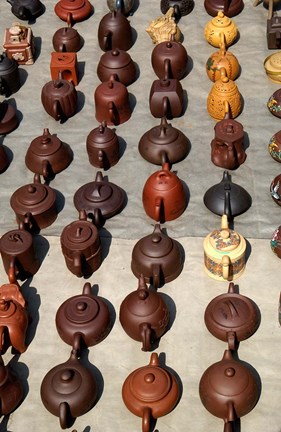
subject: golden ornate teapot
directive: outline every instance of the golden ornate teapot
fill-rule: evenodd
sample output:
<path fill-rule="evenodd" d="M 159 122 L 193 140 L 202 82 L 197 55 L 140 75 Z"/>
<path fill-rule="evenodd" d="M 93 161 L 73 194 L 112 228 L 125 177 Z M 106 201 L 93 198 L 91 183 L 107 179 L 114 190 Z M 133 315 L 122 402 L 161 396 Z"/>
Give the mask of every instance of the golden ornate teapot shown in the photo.
<path fill-rule="evenodd" d="M 216 80 L 220 78 L 220 70 L 223 66 L 226 70 L 226 73 L 229 79 L 235 80 L 239 74 L 240 70 L 240 66 L 238 61 L 235 55 L 229 51 L 226 50 L 225 38 L 224 33 L 221 33 L 221 40 L 220 47 L 219 51 L 214 52 L 208 59 L 206 63 L 206 70 L 207 74 L 211 81 L 215 82 Z"/>
<path fill-rule="evenodd" d="M 224 14 L 222 11 L 219 11 L 216 17 L 215 17 L 206 24 L 204 31 L 204 36 L 208 43 L 216 47 L 220 47 L 221 39 L 221 33 L 223 33 L 225 37 L 225 43 L 227 47 L 231 45 L 236 39 L 238 35 L 238 29 L 236 25 L 233 20 L 226 16 Z"/>

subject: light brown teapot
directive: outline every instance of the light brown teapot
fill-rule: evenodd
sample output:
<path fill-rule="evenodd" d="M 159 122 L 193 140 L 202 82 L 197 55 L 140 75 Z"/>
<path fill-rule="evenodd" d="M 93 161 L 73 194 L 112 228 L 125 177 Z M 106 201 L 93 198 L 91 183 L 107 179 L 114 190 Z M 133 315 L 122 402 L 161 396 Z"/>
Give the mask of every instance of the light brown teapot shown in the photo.
<path fill-rule="evenodd" d="M 215 82 L 216 80 L 220 78 L 220 70 L 223 66 L 226 70 L 226 73 L 229 79 L 235 80 L 239 74 L 240 70 L 240 66 L 236 56 L 229 51 L 226 50 L 225 39 L 224 33 L 221 33 L 221 40 L 220 47 L 219 51 L 214 52 L 208 59 L 206 63 L 206 70 L 207 74 L 211 81 Z"/>
<path fill-rule="evenodd" d="M 235 23 L 221 11 L 219 11 L 216 17 L 215 17 L 210 21 L 206 24 L 204 31 L 204 36 L 208 43 L 216 47 L 219 47 L 221 42 L 221 33 L 223 33 L 225 37 L 225 43 L 227 47 L 231 45 L 237 39 L 238 35 L 238 29 Z"/>

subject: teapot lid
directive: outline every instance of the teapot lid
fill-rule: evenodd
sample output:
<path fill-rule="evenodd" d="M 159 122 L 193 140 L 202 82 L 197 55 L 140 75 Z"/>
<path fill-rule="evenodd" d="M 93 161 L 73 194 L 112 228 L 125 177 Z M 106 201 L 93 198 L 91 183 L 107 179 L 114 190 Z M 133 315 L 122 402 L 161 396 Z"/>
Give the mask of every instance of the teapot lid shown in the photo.
<path fill-rule="evenodd" d="M 136 291 L 131 292 L 126 298 L 126 306 L 129 312 L 139 317 L 147 317 L 153 314 L 160 307 L 162 303 L 160 295 L 155 291 L 150 290 L 147 286 L 144 278 L 142 274 L 139 278 L 139 285 Z"/>
<path fill-rule="evenodd" d="M 219 11 L 215 17 L 211 19 L 211 23 L 216 27 L 220 28 L 224 28 L 230 25 L 231 25 L 232 21 L 229 17 L 225 15 L 223 11 Z"/>
<path fill-rule="evenodd" d="M 100 311 L 99 304 L 93 296 L 85 295 L 79 295 L 72 297 L 65 301 L 61 307 L 64 313 L 63 314 L 66 320 L 75 324 L 80 325 L 92 322 L 92 324 L 97 317 Z"/>
<path fill-rule="evenodd" d="M 131 61 L 131 59 L 130 55 L 126 51 L 116 48 L 114 49 L 106 52 L 101 56 L 100 61 L 102 65 L 108 68 L 115 69 L 119 69 L 119 68 L 127 66 Z"/>
<path fill-rule="evenodd" d="M 113 73 L 108 80 L 99 84 L 95 91 L 95 93 L 100 94 L 104 97 L 114 97 L 114 95 L 119 95 L 117 96 L 122 97 L 122 94 L 127 93 L 127 89 L 125 85 L 123 83 L 116 81 L 116 77 Z"/>
<path fill-rule="evenodd" d="M 33 183 L 23 186 L 16 190 L 13 194 L 10 201 L 12 207 L 16 213 L 21 213 L 24 209 L 28 209 L 27 211 L 36 209 L 33 208 L 37 206 L 42 207 L 47 207 L 52 206 L 56 198 L 56 195 L 54 190 L 50 187 L 44 184 L 41 184 L 39 175 L 35 175 Z"/>
<path fill-rule="evenodd" d="M 169 163 L 166 162 L 162 164 L 162 169 L 155 172 L 148 178 L 144 186 L 144 189 L 150 187 L 158 191 L 165 191 L 170 190 L 179 182 L 181 182 L 176 173 L 172 172 L 170 169 Z"/>
<path fill-rule="evenodd" d="M 26 251 L 30 247 L 31 247 L 33 242 L 33 238 L 31 234 L 26 229 L 19 229 L 13 230 L 6 233 L 1 237 L 0 242 L 0 248 L 1 252 L 6 252 L 4 253 L 18 255 Z"/>
<path fill-rule="evenodd" d="M 168 393 L 170 389 L 171 385 L 171 379 L 168 373 L 163 369 L 159 367 L 153 366 L 146 366 L 141 368 L 134 372 L 131 378 L 131 391 L 135 394 L 136 398 L 143 402 L 155 402 L 159 401 L 164 398 Z"/>
<path fill-rule="evenodd" d="M 179 135 L 179 131 L 170 124 L 167 121 L 166 117 L 162 117 L 160 125 L 152 128 L 148 131 L 148 139 L 155 144 L 169 144 L 176 141 Z"/>
<path fill-rule="evenodd" d="M 80 221 L 75 221 L 71 223 L 65 227 L 62 233 L 63 241 L 64 245 L 70 249 L 78 249 L 86 247 L 87 243 L 92 244 L 93 237 L 98 237 L 98 231 L 96 227 L 91 222 L 79 220 Z"/>
<path fill-rule="evenodd" d="M 87 138 L 87 143 L 91 143 L 94 142 L 100 144 L 106 143 L 111 141 L 111 140 L 115 138 L 116 134 L 112 129 L 107 126 L 107 122 L 103 121 L 100 125 L 100 126 L 92 130 L 89 134 Z"/>
<path fill-rule="evenodd" d="M 36 138 L 32 140 L 29 150 L 33 152 L 35 154 L 41 156 L 48 156 L 53 154 L 57 152 L 60 148 L 62 144 L 60 140 L 57 136 L 53 135 L 51 135 L 48 128 L 44 128 L 43 135 L 39 136 Z"/>
<path fill-rule="evenodd" d="M 227 215 L 222 215 L 222 226 L 220 230 L 217 229 L 211 232 L 210 237 L 210 242 L 211 246 L 215 249 L 223 252 L 227 252 L 231 251 L 235 249 L 239 246 L 240 242 L 240 235 L 235 231 L 228 228 Z"/>
<path fill-rule="evenodd" d="M 77 9 L 83 8 L 85 5 L 85 0 L 60 0 L 60 7 L 64 9 L 69 11 L 73 11 Z"/>
<path fill-rule="evenodd" d="M 225 118 L 217 123 L 214 128 L 215 132 L 216 138 L 224 142 L 234 142 L 234 141 L 242 139 L 244 136 L 244 132 L 242 124 L 233 119 L 229 119 Z"/>
<path fill-rule="evenodd" d="M 173 247 L 173 240 L 168 236 L 161 231 L 160 224 L 155 224 L 153 233 L 149 235 L 142 238 L 139 242 L 139 246 L 140 252 L 144 255 L 154 258 L 160 258 L 167 255 L 172 251 Z"/>
<path fill-rule="evenodd" d="M 171 55 L 175 57 L 182 55 L 184 51 L 186 56 L 187 55 L 185 47 L 179 42 L 175 41 L 176 40 L 172 40 L 170 41 L 164 41 L 159 43 L 155 46 L 153 50 L 152 55 L 156 55 L 156 54 L 162 58 L 169 58 L 172 56 Z"/>

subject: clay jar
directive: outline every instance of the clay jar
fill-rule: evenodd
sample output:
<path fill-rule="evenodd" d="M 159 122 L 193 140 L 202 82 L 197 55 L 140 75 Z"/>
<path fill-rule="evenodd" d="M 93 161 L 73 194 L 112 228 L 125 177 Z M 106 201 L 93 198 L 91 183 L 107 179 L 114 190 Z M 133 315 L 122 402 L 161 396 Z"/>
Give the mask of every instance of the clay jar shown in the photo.
<path fill-rule="evenodd" d="M 258 385 L 252 370 L 240 361 L 234 359 L 230 350 L 225 350 L 222 360 L 210 366 L 204 373 L 201 378 L 199 385 L 199 392 L 201 400 L 206 409 L 213 415 L 223 419 L 225 423 L 232 422 L 236 419 L 248 414 L 254 407 L 258 401 L 259 393 Z"/>
<path fill-rule="evenodd" d="M 269 142 L 268 146 L 268 150 L 271 156 L 275 161 L 280 162 L 281 162 L 281 130 L 280 130 L 272 136 Z"/>
<path fill-rule="evenodd" d="M 150 359 L 149 365 L 137 369 L 130 374 L 123 383 L 122 390 L 122 398 L 127 408 L 134 414 L 142 418 L 142 432 L 149 432 L 151 429 L 151 421 L 167 414 L 174 408 L 179 398 L 179 386 L 175 376 L 172 372 L 165 369 L 159 365 L 159 359 L 157 353 L 152 353 Z"/>
<path fill-rule="evenodd" d="M 113 166 L 118 162 L 119 158 L 119 143 L 118 138 L 114 130 L 107 127 L 106 122 L 102 122 L 100 126 L 92 130 L 87 137 L 86 144 L 87 151 L 90 163 L 94 166 L 100 168 L 108 169 Z"/>
<path fill-rule="evenodd" d="M 92 222 L 87 221 L 87 215 L 85 211 L 81 210 L 79 213 L 79 220 L 71 223 L 64 228 L 60 237 L 61 246 L 67 267 L 72 273 L 79 277 L 86 277 L 90 275 L 99 268 L 102 262 L 101 244 L 99 234 L 97 229 Z"/>
<path fill-rule="evenodd" d="M 101 342 L 109 333 L 111 326 L 110 312 L 106 303 L 100 298 L 91 294 L 91 287 L 90 283 L 84 283 L 82 295 L 77 295 L 66 300 L 59 308 L 56 314 L 56 325 L 58 333 L 64 342 L 72 346 L 77 342 L 77 337 L 82 341 L 85 347 L 93 346 Z"/>
<path fill-rule="evenodd" d="M 225 68 L 227 77 L 231 80 L 235 80 L 239 74 L 240 70 L 240 66 L 236 57 L 231 52 L 226 50 L 225 41 L 225 37 L 223 33 L 221 33 L 222 40 L 220 46 L 220 50 L 212 54 L 208 59 L 206 63 L 206 71 L 208 76 L 210 80 L 214 82 L 221 77 L 220 70 L 223 66 Z"/>
<path fill-rule="evenodd" d="M 1 102 L 0 103 L 0 134 L 7 134 L 16 129 L 19 123 L 19 121 L 17 117 L 16 110 L 11 104 L 5 101 Z"/>
<path fill-rule="evenodd" d="M 281 88 L 277 90 L 276 90 L 269 99 L 267 103 L 267 106 L 270 112 L 275 116 L 279 118 L 281 118 Z"/>
<path fill-rule="evenodd" d="M 156 45 L 153 50 L 151 56 L 151 63 L 154 71 L 158 78 L 162 80 L 166 78 L 175 79 L 181 80 L 187 73 L 188 60 L 188 56 L 187 52 L 185 48 L 181 43 L 174 41 L 165 41 Z"/>
<path fill-rule="evenodd" d="M 51 225 L 57 217 L 56 194 L 54 190 L 49 186 L 45 184 L 41 184 L 40 175 L 35 174 L 33 183 L 21 187 L 13 193 L 10 200 L 10 204 L 16 215 L 17 222 L 19 223 L 23 222 L 32 232 L 36 232 Z"/>
<path fill-rule="evenodd" d="M 72 81 L 67 81 L 69 80 L 59 78 L 58 80 L 54 80 L 50 81 L 43 86 L 41 93 L 41 98 L 42 104 L 47 113 L 57 121 L 64 121 L 68 118 L 74 115 L 77 109 L 77 92 L 74 85 Z"/>
<path fill-rule="evenodd" d="M 0 400 L 1 402 L 0 415 L 4 416 L 9 414 L 15 410 L 22 400 L 24 395 L 24 392 L 20 381 L 16 375 L 9 367 L 5 365 L 3 361 L 2 356 L 0 356 Z"/>
<path fill-rule="evenodd" d="M 45 128 L 42 135 L 32 140 L 25 156 L 25 164 L 30 170 L 41 175 L 46 179 L 55 177 L 54 175 L 66 169 L 73 160 L 73 154 L 69 145 L 63 142 L 55 135 L 50 134 L 49 129 Z"/>
<path fill-rule="evenodd" d="M 122 326 L 126 333 L 134 340 L 142 342 L 142 351 L 149 351 L 152 347 L 153 342 L 161 337 L 165 333 L 169 320 L 169 311 L 165 303 L 160 294 L 147 288 L 143 274 L 139 278 L 139 284 L 137 290 L 128 294 L 121 304 L 120 308 L 119 319 Z"/>
<path fill-rule="evenodd" d="M 194 6 L 194 0 L 161 0 L 160 4 L 161 12 L 164 14 L 166 14 L 170 7 L 174 7 L 174 15 L 176 20 L 178 20 L 183 16 L 187 15 L 188 14 L 193 10 Z"/>
<path fill-rule="evenodd" d="M 227 0 L 229 1 L 221 0 L 205 0 L 204 2 L 204 6 L 208 14 L 212 16 L 216 16 L 219 11 L 222 11 L 227 17 L 231 17 L 237 15 L 243 10 L 244 6 L 243 0 Z"/>
<path fill-rule="evenodd" d="M 30 20 L 39 16 L 44 12 L 45 8 L 43 4 L 42 4 L 40 0 L 7 0 L 12 6 L 11 10 L 14 15 L 21 20 Z"/>
<path fill-rule="evenodd" d="M 68 27 L 64 27 L 57 30 L 54 34 L 52 40 L 53 46 L 55 51 L 58 52 L 78 52 L 80 49 L 82 45 L 82 40 L 80 35 L 77 30 L 73 28 L 69 25 Z"/>
<path fill-rule="evenodd" d="M 215 47 L 219 47 L 221 42 L 221 33 L 223 33 L 225 37 L 225 43 L 226 47 L 230 46 L 237 39 L 238 35 L 238 30 L 236 24 L 227 16 L 221 11 L 219 11 L 216 17 L 207 23 L 204 29 L 204 36 L 208 43 Z"/>
<path fill-rule="evenodd" d="M 107 5 L 111 12 L 116 11 L 119 9 L 126 15 L 130 13 L 134 6 L 134 0 L 107 0 Z"/>
<path fill-rule="evenodd" d="M 12 93 L 16 93 L 19 89 L 21 85 L 19 72 L 18 65 L 17 61 L 12 58 L 7 57 L 6 54 L 1 54 L 0 57 L 0 94 L 9 97 Z"/>
<path fill-rule="evenodd" d="M 122 13 L 119 8 L 117 11 L 114 11 L 107 14 L 102 18 L 99 24 L 98 31 L 98 40 L 100 48 L 104 51 L 118 49 L 126 51 L 132 47 L 133 43 L 133 36 L 132 29 L 130 23 L 126 17 Z"/>
<path fill-rule="evenodd" d="M 91 3 L 87 0 L 60 0 L 55 4 L 54 10 L 57 16 L 61 19 L 68 22 L 68 23 L 73 22 L 79 22 L 85 20 L 92 13 L 93 9 Z"/>
<path fill-rule="evenodd" d="M 161 170 L 155 172 L 148 178 L 144 186 L 142 196 L 143 206 L 148 216 L 157 221 L 163 222 L 173 220 L 179 217 L 184 211 L 187 204 L 187 200 L 183 184 L 174 172 L 171 172 L 168 163 L 164 163 Z"/>
<path fill-rule="evenodd" d="M 131 268 L 134 275 L 138 278 L 143 275 L 147 283 L 151 283 L 156 288 L 157 288 L 167 282 L 170 282 L 178 277 L 182 270 L 184 262 L 184 260 L 180 245 L 177 241 L 172 239 L 162 231 L 159 224 L 155 224 L 153 233 L 140 239 L 135 245 L 132 252 Z"/>
<path fill-rule="evenodd" d="M 118 125 L 127 121 L 131 116 L 131 110 L 128 91 L 125 85 L 120 82 L 116 81 L 116 77 L 113 75 L 111 75 L 109 81 L 103 83 L 99 85 L 96 89 L 94 94 L 95 106 L 95 114 L 96 118 L 100 123 L 105 121 L 110 125 Z"/>
<path fill-rule="evenodd" d="M 178 79 L 166 79 L 162 80 L 157 80 L 153 81 L 150 92 L 149 99 L 149 104 L 151 113 L 154 117 L 158 118 L 165 117 L 170 119 L 181 116 L 183 111 L 183 101 L 184 103 L 183 90 L 181 84 Z"/>
<path fill-rule="evenodd" d="M 0 251 L 6 273 L 8 274 L 12 267 L 17 278 L 23 280 L 34 275 L 38 271 L 40 264 L 37 257 L 33 241 L 33 237 L 24 227 L 23 223 L 19 223 L 19 228 L 8 232 L 3 235 L 0 240 Z"/>
<path fill-rule="evenodd" d="M 163 117 L 159 126 L 155 126 L 145 133 L 140 139 L 138 149 L 143 158 L 154 164 L 161 165 L 165 163 L 173 164 L 185 158 L 189 151 L 190 143 L 188 139 L 181 131 L 170 124 L 165 117 Z"/>
<path fill-rule="evenodd" d="M 101 82 L 109 81 L 112 75 L 116 76 L 117 81 L 121 82 L 126 86 L 130 85 L 136 80 L 137 74 L 136 67 L 129 54 L 125 51 L 119 49 L 115 49 L 106 52 L 102 55 L 99 61 L 97 69 L 97 74 Z"/>
<path fill-rule="evenodd" d="M 222 281 L 237 279 L 243 272 L 245 268 L 245 264 L 246 242 L 243 236 L 233 230 L 229 229 L 228 224 L 227 216 L 223 215 L 221 219 L 221 229 L 213 231 L 205 237 L 203 244 L 204 250 L 204 256 L 205 270 L 208 276 L 214 279 Z"/>

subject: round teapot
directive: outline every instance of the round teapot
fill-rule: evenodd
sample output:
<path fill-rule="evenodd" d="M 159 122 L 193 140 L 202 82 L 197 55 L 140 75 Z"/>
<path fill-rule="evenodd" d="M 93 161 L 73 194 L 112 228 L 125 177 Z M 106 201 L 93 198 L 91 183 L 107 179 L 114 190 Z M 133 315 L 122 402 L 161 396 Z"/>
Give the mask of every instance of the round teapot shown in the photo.
<path fill-rule="evenodd" d="M 47 113 L 56 120 L 64 121 L 68 118 L 74 115 L 77 109 L 77 92 L 73 82 L 63 79 L 59 78 L 58 80 L 53 80 L 46 83 L 43 87 L 41 93 L 41 98 L 42 104 Z"/>
<path fill-rule="evenodd" d="M 120 307 L 119 318 L 121 324 L 126 333 L 134 340 L 142 342 L 142 350 L 147 351 L 151 350 L 153 342 L 161 337 L 165 332 L 169 322 L 169 311 L 167 306 L 160 294 L 147 288 L 144 277 L 142 274 L 139 278 L 139 282 L 137 290 L 128 294 L 122 302 Z"/>
<path fill-rule="evenodd" d="M 48 128 L 45 128 L 42 135 L 35 138 L 30 144 L 25 157 L 25 164 L 30 170 L 41 175 L 46 179 L 55 177 L 54 175 L 62 171 L 68 167 L 73 158 L 73 154 L 69 145 L 61 142 L 61 140 L 55 135 L 51 135 Z"/>
<path fill-rule="evenodd" d="M 16 110 L 11 104 L 6 101 L 2 101 L 4 102 L 0 102 L 0 134 L 7 134 L 16 129 L 19 123 L 19 121 L 17 117 Z"/>
<path fill-rule="evenodd" d="M 99 61 L 97 69 L 97 74 L 101 82 L 109 81 L 112 75 L 116 76 L 117 81 L 121 82 L 126 86 L 130 85 L 135 81 L 137 77 L 137 73 L 135 64 L 132 60 L 129 54 L 125 51 L 119 49 L 115 49 L 106 52 L 102 55 Z"/>
<path fill-rule="evenodd" d="M 174 15 L 176 20 L 178 20 L 183 16 L 187 15 L 193 10 L 194 6 L 194 0 L 161 0 L 160 4 L 161 12 L 164 14 L 166 14 L 168 10 L 172 7 L 174 10 Z"/>
<path fill-rule="evenodd" d="M 20 381 L 15 373 L 9 366 L 5 366 L 1 355 L 0 358 L 0 407 L 1 405 L 0 411 L 0 415 L 4 416 L 8 415 L 15 410 L 22 400 L 24 395 L 24 392 Z"/>
<path fill-rule="evenodd" d="M 19 89 L 21 85 L 20 81 L 20 77 L 17 60 L 7 57 L 8 56 L 4 53 L 0 55 L 0 94 L 9 97 L 12 93 L 16 93 Z"/>
<path fill-rule="evenodd" d="M 275 161 L 280 162 L 281 162 L 281 130 L 280 130 L 272 136 L 269 142 L 268 146 L 268 150 L 271 156 Z"/>
<path fill-rule="evenodd" d="M 208 14 L 212 16 L 216 16 L 219 11 L 222 11 L 226 16 L 231 17 L 237 15 L 243 10 L 244 6 L 243 0 L 226 0 L 228 1 L 222 0 L 205 0 L 204 2 L 204 6 Z"/>
<path fill-rule="evenodd" d="M 57 30 L 54 34 L 52 40 L 53 46 L 55 51 L 58 52 L 78 52 L 80 49 L 82 45 L 82 39 L 80 35 L 77 30 L 73 28 L 70 24 L 68 27 L 63 27 Z"/>
<path fill-rule="evenodd" d="M 243 236 L 233 230 L 229 229 L 228 224 L 227 216 L 223 215 L 221 219 L 221 229 L 213 231 L 205 237 L 203 244 L 204 250 L 204 257 L 205 271 L 211 278 L 222 281 L 231 280 L 238 278 L 244 270 L 245 264 L 246 242 Z"/>
<path fill-rule="evenodd" d="M 134 414 L 142 418 L 142 432 L 149 432 L 151 429 L 151 422 L 152 418 L 156 419 L 169 413 L 177 404 L 179 397 L 179 386 L 174 374 L 159 365 L 159 359 L 157 353 L 152 353 L 150 359 L 149 365 L 137 369 L 130 374 L 126 379 L 122 387 L 122 398 L 127 408 Z"/>
<path fill-rule="evenodd" d="M 162 231 L 159 224 L 155 224 L 153 233 L 140 239 L 135 245 L 132 252 L 131 268 L 134 275 L 138 278 L 143 275 L 147 283 L 151 283 L 156 288 L 177 278 L 183 269 L 184 259 L 179 243 L 175 240 L 171 238 Z"/>
<path fill-rule="evenodd" d="M 97 396 L 97 391 L 98 387 L 95 379 L 88 369 L 87 369 L 80 363 L 74 350 L 73 349 L 69 360 L 52 368 L 45 376 L 42 382 L 40 392 L 42 401 L 46 409 L 54 415 L 59 417 L 61 429 L 70 428 L 73 423 L 73 419 L 84 414 L 90 410 L 96 402 Z"/>
<path fill-rule="evenodd" d="M 117 49 L 128 51 L 132 46 L 134 42 L 133 37 L 132 29 L 130 23 L 126 17 L 122 13 L 119 9 L 105 15 L 100 21 L 98 29 L 98 40 L 100 48 L 104 51 L 112 50 Z"/>
<path fill-rule="evenodd" d="M 257 402 L 259 397 L 259 391 L 256 379 L 251 369 L 238 360 L 234 359 L 230 350 L 225 350 L 222 360 L 210 366 L 204 373 L 201 378 L 199 385 L 199 392 L 201 400 L 206 409 L 212 414 L 217 417 L 224 419 L 225 423 L 232 422 L 236 419 L 241 417 L 249 413 L 253 409 Z"/>
<path fill-rule="evenodd" d="M 44 6 L 41 2 L 40 0 L 7 0 L 12 6 L 11 10 L 14 15 L 21 20 L 30 20 L 39 17 L 45 11 L 45 7 Z"/>
<path fill-rule="evenodd" d="M 179 42 L 173 40 L 161 42 L 155 46 L 152 52 L 151 57 L 151 63 L 154 71 L 160 80 L 166 79 L 176 79 L 180 80 L 185 77 L 187 73 L 188 59 L 188 55 L 186 50 L 184 46 Z"/>
<path fill-rule="evenodd" d="M 132 10 L 134 6 L 135 0 L 107 0 L 107 5 L 111 12 L 112 12 L 116 11 L 120 9 L 123 14 L 128 15 Z"/>
<path fill-rule="evenodd" d="M 74 22 L 80 22 L 86 19 L 92 13 L 93 9 L 91 3 L 87 0 L 60 0 L 55 4 L 54 10 L 57 16 L 61 19 L 69 23 Z"/>
<path fill-rule="evenodd" d="M 180 161 L 185 158 L 188 154 L 190 146 L 190 143 L 187 137 L 178 129 L 174 127 L 169 123 L 167 121 L 166 117 L 162 117 L 160 125 L 152 128 L 146 132 L 140 139 L 138 147 L 139 151 L 143 158 L 152 163 L 159 165 L 166 163 L 172 164 Z"/>
<path fill-rule="evenodd" d="M 179 217 L 184 211 L 187 205 L 187 199 L 183 184 L 182 182 L 174 172 L 171 172 L 168 163 L 164 163 L 161 170 L 155 172 L 148 178 L 144 186 L 142 195 L 143 207 L 148 216 L 157 221 L 161 222 L 173 220 Z"/>
<path fill-rule="evenodd" d="M 210 80 L 214 82 L 221 77 L 220 70 L 223 66 L 225 68 L 227 77 L 231 80 L 235 80 L 239 74 L 240 70 L 240 66 L 236 57 L 236 56 L 229 51 L 226 50 L 224 33 L 221 33 L 222 40 L 220 46 L 220 50 L 212 54 L 208 59 L 206 63 L 206 71 L 208 76 Z"/>
<path fill-rule="evenodd" d="M 215 47 L 220 47 L 221 41 L 221 33 L 223 33 L 225 37 L 225 43 L 226 47 L 230 46 L 237 39 L 238 35 L 238 30 L 236 24 L 227 16 L 221 11 L 219 11 L 216 17 L 207 23 L 204 29 L 204 36 L 208 43 Z"/>
<path fill-rule="evenodd" d="M 102 122 L 100 126 L 92 130 L 87 136 L 86 145 L 89 161 L 94 167 L 108 169 L 113 166 L 118 162 L 119 158 L 119 142 L 115 130 L 108 128 L 106 122 Z"/>
<path fill-rule="evenodd" d="M 99 297 L 92 295 L 90 283 L 85 283 L 83 289 L 82 295 L 77 295 L 66 300 L 59 308 L 56 314 L 56 325 L 58 333 L 64 342 L 72 346 L 77 342 L 77 337 L 79 337 L 86 347 L 94 346 L 106 338 L 111 328 L 111 324 L 110 313 L 107 304 Z"/>

